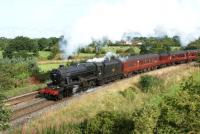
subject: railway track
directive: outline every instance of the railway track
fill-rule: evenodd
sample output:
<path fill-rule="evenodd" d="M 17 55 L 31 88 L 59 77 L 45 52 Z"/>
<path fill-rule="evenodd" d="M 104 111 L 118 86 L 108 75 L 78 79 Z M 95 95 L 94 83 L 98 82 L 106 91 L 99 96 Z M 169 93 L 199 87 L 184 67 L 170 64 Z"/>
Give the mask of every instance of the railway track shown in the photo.
<path fill-rule="evenodd" d="M 38 91 L 36 91 L 22 95 L 10 98 L 5 101 L 5 105 L 9 107 L 11 107 L 18 104 L 23 102 L 26 101 L 36 98 L 38 94 Z"/>
<path fill-rule="evenodd" d="M 25 104 L 20 107 L 13 108 L 12 111 L 13 109 L 13 114 L 11 118 L 11 121 L 15 120 L 24 116 L 32 113 L 42 109 L 48 106 L 52 105 L 56 103 L 55 101 L 52 101 L 41 98 L 38 99 L 33 101 L 28 103 L 29 104 Z"/>

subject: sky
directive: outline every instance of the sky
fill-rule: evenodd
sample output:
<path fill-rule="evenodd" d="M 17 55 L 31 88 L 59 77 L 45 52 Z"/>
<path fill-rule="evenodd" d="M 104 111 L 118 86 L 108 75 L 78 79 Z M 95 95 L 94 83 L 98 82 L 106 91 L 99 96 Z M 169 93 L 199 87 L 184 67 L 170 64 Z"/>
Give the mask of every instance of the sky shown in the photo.
<path fill-rule="evenodd" d="M 124 37 L 122 36 L 127 34 L 133 37 L 137 36 L 151 37 L 149 36 L 157 37 L 161 37 L 166 35 L 170 37 L 176 36 L 180 36 L 182 45 L 185 46 L 190 42 L 200 38 L 200 0 L 0 0 L 0 36 L 12 38 L 19 36 L 27 36 L 32 38 L 49 37 L 55 36 L 59 37 L 64 34 L 67 43 L 61 43 L 61 49 L 65 51 L 66 55 L 69 55 L 76 51 L 79 47 L 84 47 L 89 44 L 93 40 L 101 40 L 104 36 L 113 41 L 119 40 Z"/>
<path fill-rule="evenodd" d="M 91 8 L 99 3 L 105 2 L 110 3 L 114 3 L 119 0 L 0 0 L 0 17 L 1 15 L 0 24 L 0 36 L 8 37 L 12 38 L 21 35 L 32 37 L 32 38 L 37 37 L 46 37 L 55 36 L 59 37 L 71 28 L 75 22 L 77 22 L 79 18 L 89 13 Z"/>

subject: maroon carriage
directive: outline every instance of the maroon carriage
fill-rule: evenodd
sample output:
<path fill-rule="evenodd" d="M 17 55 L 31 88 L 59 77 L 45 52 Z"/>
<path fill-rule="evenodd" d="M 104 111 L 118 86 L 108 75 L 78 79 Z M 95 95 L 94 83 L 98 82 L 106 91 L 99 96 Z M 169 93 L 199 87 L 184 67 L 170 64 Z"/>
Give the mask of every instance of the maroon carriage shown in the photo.
<path fill-rule="evenodd" d="M 144 55 L 134 56 L 130 57 L 122 62 L 122 71 L 125 77 L 127 77 L 131 75 L 140 71 L 143 71 L 153 69 L 158 67 L 159 63 L 159 55 L 157 54 L 146 54 Z"/>
<path fill-rule="evenodd" d="M 178 51 L 176 52 L 172 52 L 170 53 L 171 63 L 173 63 L 174 64 L 187 62 L 187 55 L 186 51 Z"/>
<path fill-rule="evenodd" d="M 187 57 L 188 61 L 192 61 L 197 60 L 198 56 L 198 50 L 189 50 L 185 51 L 187 52 Z"/>

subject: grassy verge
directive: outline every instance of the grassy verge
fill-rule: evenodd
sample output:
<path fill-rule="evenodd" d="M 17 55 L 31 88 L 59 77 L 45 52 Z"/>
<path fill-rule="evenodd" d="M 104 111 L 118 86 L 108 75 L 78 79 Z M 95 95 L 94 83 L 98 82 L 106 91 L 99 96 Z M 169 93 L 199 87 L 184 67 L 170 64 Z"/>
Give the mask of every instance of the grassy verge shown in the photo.
<path fill-rule="evenodd" d="M 40 64 L 39 67 L 40 70 L 45 72 L 49 71 L 53 69 L 55 69 L 59 67 L 59 65 L 62 65 L 59 63 L 55 64 L 57 63 L 53 64 Z M 64 65 L 65 65 L 65 64 L 64 63 Z"/>
<path fill-rule="evenodd" d="M 37 133 L 42 133 L 47 130 L 52 126 L 53 126 L 57 129 L 64 124 L 78 124 L 86 119 L 91 118 L 101 111 L 118 111 L 128 113 L 132 112 L 139 108 L 143 107 L 144 104 L 147 103 L 155 105 L 159 104 L 162 100 L 164 95 L 171 95 L 175 94 L 179 89 L 180 83 L 182 80 L 190 75 L 194 75 L 196 79 L 200 79 L 199 73 L 198 69 L 194 67 L 190 67 L 186 65 L 181 65 L 181 67 L 173 67 L 167 68 L 163 70 L 157 70 L 148 74 L 154 75 L 164 80 L 163 87 L 161 88 L 155 89 L 148 93 L 144 93 L 139 89 L 137 84 L 140 77 L 138 76 L 128 79 L 120 81 L 110 85 L 104 87 L 100 90 L 78 97 L 69 102 L 68 106 L 60 110 L 49 113 L 47 113 L 41 117 L 24 126 L 27 131 L 37 131 Z M 128 99 L 120 93 L 130 87 L 134 88 L 134 99 L 132 100 Z M 66 133 L 69 128 L 65 128 Z"/>
<path fill-rule="evenodd" d="M 6 90 L 2 92 L 3 94 L 4 95 L 9 98 L 12 97 L 20 95 L 34 91 L 35 91 L 45 86 L 47 84 L 40 84 L 36 85 L 28 85 L 20 88 L 16 88 L 11 90 Z"/>

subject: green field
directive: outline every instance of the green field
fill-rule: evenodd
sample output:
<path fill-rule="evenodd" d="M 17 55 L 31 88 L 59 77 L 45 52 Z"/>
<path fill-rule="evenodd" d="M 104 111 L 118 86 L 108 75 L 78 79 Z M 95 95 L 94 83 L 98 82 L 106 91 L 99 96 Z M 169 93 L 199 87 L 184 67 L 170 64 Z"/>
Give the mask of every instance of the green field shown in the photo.
<path fill-rule="evenodd" d="M 55 69 L 59 67 L 60 64 L 61 66 L 61 63 L 57 63 L 53 64 L 40 64 L 39 67 L 40 70 L 45 72 L 49 71 L 53 69 Z M 64 63 L 64 65 L 65 65 L 65 64 Z"/>
<path fill-rule="evenodd" d="M 132 47 L 134 48 L 136 53 L 139 53 L 140 51 L 141 50 L 137 47 L 133 46 L 109 46 L 102 48 L 107 52 L 112 52 L 116 53 L 117 50 L 124 50 L 124 51 Z"/>
<path fill-rule="evenodd" d="M 38 59 L 41 60 L 47 60 L 49 55 L 52 53 L 49 51 L 39 51 L 39 55 Z"/>

